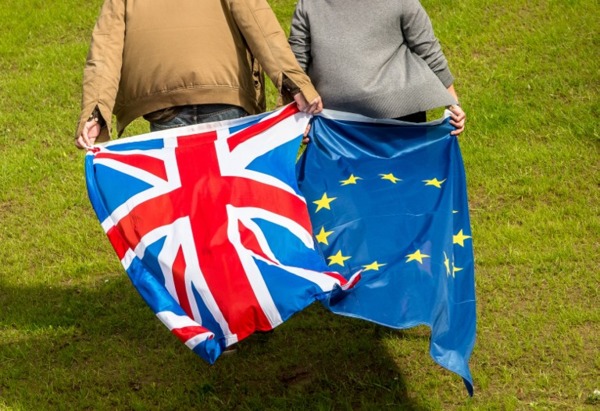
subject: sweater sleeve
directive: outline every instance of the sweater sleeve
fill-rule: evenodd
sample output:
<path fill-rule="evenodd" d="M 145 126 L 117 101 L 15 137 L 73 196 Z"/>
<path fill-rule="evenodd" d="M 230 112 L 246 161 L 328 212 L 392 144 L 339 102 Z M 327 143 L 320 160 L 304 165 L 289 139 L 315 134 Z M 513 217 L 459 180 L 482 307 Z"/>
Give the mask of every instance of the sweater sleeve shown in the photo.
<path fill-rule="evenodd" d="M 454 79 L 449 69 L 447 60 L 442 50 L 438 40 L 435 36 L 430 18 L 418 0 L 410 0 L 402 3 L 401 26 L 405 40 L 410 50 L 422 58 L 445 86 L 448 87 L 453 84 Z"/>
<path fill-rule="evenodd" d="M 298 0 L 291 24 L 290 34 L 288 41 L 295 56 L 302 69 L 307 72 L 310 64 L 311 50 L 311 46 L 310 27 L 308 18 L 304 10 L 304 4 L 303 0 Z"/>
<path fill-rule="evenodd" d="M 256 57 L 267 74 L 282 94 L 283 80 L 285 77 L 297 87 L 309 102 L 319 96 L 310 80 L 299 65 L 291 50 L 284 33 L 274 13 L 266 0 L 228 0 L 229 7 L 237 25 L 244 37 L 252 53 Z"/>
<path fill-rule="evenodd" d="M 93 111 L 97 107 L 106 123 L 97 141 L 105 141 L 109 139 L 112 126 L 112 113 L 117 95 L 121 72 L 125 30 L 125 0 L 105 0 L 92 34 L 92 38 L 84 70 L 81 110 L 76 136 L 79 136 L 85 123 Z"/>

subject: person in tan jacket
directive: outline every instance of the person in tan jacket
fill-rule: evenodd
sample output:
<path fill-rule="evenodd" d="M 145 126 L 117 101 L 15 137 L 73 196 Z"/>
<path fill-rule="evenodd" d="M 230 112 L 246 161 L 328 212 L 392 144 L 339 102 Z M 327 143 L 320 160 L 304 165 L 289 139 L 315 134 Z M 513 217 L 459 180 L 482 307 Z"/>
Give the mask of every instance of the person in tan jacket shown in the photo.
<path fill-rule="evenodd" d="M 82 108 L 75 137 L 75 145 L 79 148 L 90 147 L 96 142 L 109 140 L 112 133 L 112 114 L 116 116 L 118 137 L 134 119 L 142 116 L 150 122 L 151 131 L 203 122 L 223 120 L 262 112 L 266 109 L 263 69 L 278 89 L 281 97 L 288 101 L 294 100 L 301 111 L 314 115 L 322 110 L 322 101 L 310 80 L 298 64 L 288 44 L 287 39 L 272 10 L 266 0 L 181 0 L 175 3 L 168 0 L 105 0 L 95 26 L 83 76 Z"/>

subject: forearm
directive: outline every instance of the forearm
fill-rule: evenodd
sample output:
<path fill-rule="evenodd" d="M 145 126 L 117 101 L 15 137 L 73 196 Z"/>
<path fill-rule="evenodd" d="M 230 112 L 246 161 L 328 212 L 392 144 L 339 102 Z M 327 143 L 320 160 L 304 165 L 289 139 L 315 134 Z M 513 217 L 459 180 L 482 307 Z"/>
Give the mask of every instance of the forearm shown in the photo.
<path fill-rule="evenodd" d="M 115 102 L 120 79 L 125 30 L 125 12 L 123 0 L 106 0 L 103 6 L 93 31 L 92 38 L 84 70 L 83 81 L 81 110 L 76 135 L 81 135 L 83 128 L 95 108 L 99 110 L 99 117 L 106 122 L 98 139 L 101 141 L 108 140 L 112 121 L 112 112 Z"/>
<path fill-rule="evenodd" d="M 454 79 L 450 71 L 447 60 L 435 35 L 431 21 L 425 10 L 422 6 L 419 1 L 412 0 L 404 3 L 404 8 L 401 21 L 404 38 L 410 50 L 423 59 L 446 87 L 450 87 L 453 83 Z"/>
<path fill-rule="evenodd" d="M 303 7 L 303 0 L 301 0 L 297 3 L 291 24 L 290 34 L 288 41 L 293 52 L 301 68 L 307 73 L 310 64 L 311 46 L 310 26 Z"/>
<path fill-rule="evenodd" d="M 276 86 L 280 92 L 284 91 L 284 78 L 299 90 L 309 102 L 319 97 L 308 77 L 298 63 L 288 43 L 284 32 L 271 8 L 265 0 L 229 0 L 229 4 L 232 14 L 252 53 L 259 61 L 264 70 Z"/>
<path fill-rule="evenodd" d="M 453 84 L 452 84 L 448 87 L 447 88 L 448 92 L 453 96 L 457 103 L 459 103 L 459 99 L 456 92 Z"/>

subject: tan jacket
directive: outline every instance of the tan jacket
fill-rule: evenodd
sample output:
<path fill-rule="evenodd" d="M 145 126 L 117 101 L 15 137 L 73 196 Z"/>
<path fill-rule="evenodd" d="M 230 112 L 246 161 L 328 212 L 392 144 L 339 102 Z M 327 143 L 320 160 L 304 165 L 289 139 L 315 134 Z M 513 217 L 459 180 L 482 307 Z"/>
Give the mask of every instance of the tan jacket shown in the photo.
<path fill-rule="evenodd" d="M 76 135 L 80 135 L 84 124 L 96 106 L 107 124 L 97 141 L 110 139 L 112 113 L 116 115 L 118 136 L 133 119 L 145 114 L 169 107 L 196 104 L 230 104 L 242 107 L 251 115 L 265 110 L 263 68 L 280 92 L 284 93 L 283 80 L 296 86 L 309 102 L 318 96 L 309 79 L 301 69 L 289 47 L 287 39 L 272 10 L 266 0 L 151 0 L 105 0 L 92 35 L 92 40 L 84 71 L 82 107 Z"/>

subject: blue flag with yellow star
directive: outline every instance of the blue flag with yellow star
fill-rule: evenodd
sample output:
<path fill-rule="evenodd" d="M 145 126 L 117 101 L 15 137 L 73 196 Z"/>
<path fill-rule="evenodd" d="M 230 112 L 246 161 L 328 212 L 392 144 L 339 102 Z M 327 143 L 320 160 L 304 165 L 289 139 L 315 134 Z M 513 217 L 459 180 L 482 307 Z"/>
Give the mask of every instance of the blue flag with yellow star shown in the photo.
<path fill-rule="evenodd" d="M 335 313 L 359 318 L 397 329 L 426 325 L 431 329 L 430 354 L 438 364 L 462 376 L 471 396 L 474 389 L 468 363 L 475 341 L 476 318 L 473 251 L 464 168 L 457 138 L 449 133 L 454 129 L 446 119 L 422 124 L 407 123 L 394 120 L 376 120 L 357 115 L 326 110 L 322 115 L 314 117 L 309 137 L 311 141 L 296 165 L 299 187 L 307 201 L 316 240 L 329 266 L 348 278 L 362 269 L 362 279 L 353 292 L 342 299 L 327 301 L 328 308 Z"/>

